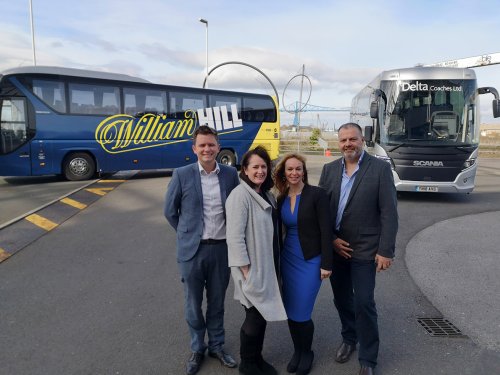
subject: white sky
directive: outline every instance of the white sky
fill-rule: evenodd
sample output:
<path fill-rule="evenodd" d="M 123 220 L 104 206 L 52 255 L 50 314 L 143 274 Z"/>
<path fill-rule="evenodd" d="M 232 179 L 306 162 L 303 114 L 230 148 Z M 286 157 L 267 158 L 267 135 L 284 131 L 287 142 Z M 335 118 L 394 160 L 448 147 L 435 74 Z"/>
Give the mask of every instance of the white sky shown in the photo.
<path fill-rule="evenodd" d="M 262 70 L 275 83 L 282 101 L 285 84 L 304 67 L 313 85 L 309 104 L 334 108 L 349 107 L 353 96 L 381 71 L 478 55 L 499 52 L 500 20 L 498 0 L 423 0 L 415 1 L 377 0 L 345 1 L 253 0 L 249 1 L 205 0 L 33 0 L 37 64 L 119 72 L 141 77 L 156 83 L 201 87 L 205 74 L 205 25 L 198 21 L 200 17 L 208 20 L 208 50 L 210 67 L 229 61 L 239 61 L 251 64 Z M 0 0 L 0 70 L 33 64 L 28 0 Z M 273 94 L 272 88 L 262 76 L 247 67 L 230 65 L 217 69 L 208 79 L 209 87 Z M 492 86 L 500 90 L 500 65 L 475 68 L 479 86 Z M 321 112 L 319 121 L 333 128 L 348 120 L 348 113 Z M 500 123 L 500 119 L 491 119 L 491 95 L 481 97 L 482 123 Z M 294 79 L 285 94 L 284 103 L 289 104 L 298 100 L 300 80 Z M 303 113 L 301 125 L 316 124 L 318 113 Z M 291 115 L 282 114 L 282 123 L 291 123 Z"/>

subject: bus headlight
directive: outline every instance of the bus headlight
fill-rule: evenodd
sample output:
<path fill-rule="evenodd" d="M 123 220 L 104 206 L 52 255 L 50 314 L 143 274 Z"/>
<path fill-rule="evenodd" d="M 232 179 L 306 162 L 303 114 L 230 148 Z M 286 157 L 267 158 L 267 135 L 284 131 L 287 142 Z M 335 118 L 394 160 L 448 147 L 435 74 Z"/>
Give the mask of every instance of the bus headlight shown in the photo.
<path fill-rule="evenodd" d="M 381 160 L 388 162 L 391 166 L 392 169 L 395 170 L 395 166 L 394 163 L 390 157 L 379 155 L 373 155 L 376 157 Z"/>
<path fill-rule="evenodd" d="M 468 169 L 469 168 L 476 164 L 476 159 L 474 158 L 470 158 L 466 160 L 463 165 L 463 169 L 462 170 Z"/>

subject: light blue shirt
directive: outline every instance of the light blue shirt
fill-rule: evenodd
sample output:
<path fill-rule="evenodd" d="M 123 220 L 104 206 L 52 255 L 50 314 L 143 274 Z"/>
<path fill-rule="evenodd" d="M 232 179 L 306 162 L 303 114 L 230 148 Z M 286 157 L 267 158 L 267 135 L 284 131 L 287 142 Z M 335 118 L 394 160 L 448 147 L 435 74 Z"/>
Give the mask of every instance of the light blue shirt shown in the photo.
<path fill-rule="evenodd" d="M 336 219 L 336 228 L 337 232 L 340 228 L 340 225 L 344 210 L 353 185 L 358 171 L 364 155 L 364 149 L 358 161 L 357 166 L 355 170 L 351 176 L 348 176 L 346 171 L 344 158 L 342 161 L 342 167 L 343 165 L 342 174 L 342 178 L 340 196 L 339 202 Z"/>
<path fill-rule="evenodd" d="M 204 225 L 203 230 L 202 239 L 226 239 L 226 227 L 224 211 L 222 202 L 218 175 L 221 169 L 217 163 L 215 169 L 209 173 L 204 170 L 200 163 L 198 163 L 200 174 L 203 199 L 203 221 Z"/>

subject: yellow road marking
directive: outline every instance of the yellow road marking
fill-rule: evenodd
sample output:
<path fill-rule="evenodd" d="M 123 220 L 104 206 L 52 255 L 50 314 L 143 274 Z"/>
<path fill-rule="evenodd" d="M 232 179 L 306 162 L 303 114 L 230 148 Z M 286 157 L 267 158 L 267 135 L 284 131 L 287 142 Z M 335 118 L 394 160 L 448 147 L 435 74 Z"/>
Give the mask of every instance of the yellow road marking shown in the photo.
<path fill-rule="evenodd" d="M 75 200 L 68 198 L 64 198 L 59 201 L 61 202 L 76 208 L 80 209 L 84 209 L 88 206 Z"/>
<path fill-rule="evenodd" d="M 98 183 L 121 183 L 127 181 L 125 180 L 99 180 Z"/>
<path fill-rule="evenodd" d="M 1 262 L 10 257 L 11 255 L 11 254 L 1 248 L 0 249 L 0 262 Z"/>
<path fill-rule="evenodd" d="M 98 195 L 103 196 L 108 193 L 106 192 L 109 191 L 110 191 L 114 189 L 115 188 L 87 188 L 89 189 L 84 189 L 90 192 Z"/>
<path fill-rule="evenodd" d="M 36 225 L 41 228 L 46 230 L 49 231 L 53 229 L 59 225 L 41 216 L 36 214 L 33 214 L 28 216 L 25 219 Z"/>

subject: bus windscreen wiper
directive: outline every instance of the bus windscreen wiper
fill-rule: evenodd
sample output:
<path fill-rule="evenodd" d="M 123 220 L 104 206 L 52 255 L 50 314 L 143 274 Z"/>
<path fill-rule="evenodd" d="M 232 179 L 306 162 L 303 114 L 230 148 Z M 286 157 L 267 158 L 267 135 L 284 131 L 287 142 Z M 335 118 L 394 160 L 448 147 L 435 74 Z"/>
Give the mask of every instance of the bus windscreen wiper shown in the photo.
<path fill-rule="evenodd" d="M 389 152 L 391 152 L 403 146 L 407 146 L 407 144 L 405 143 L 401 143 L 399 144 L 398 144 L 387 150 Z"/>

